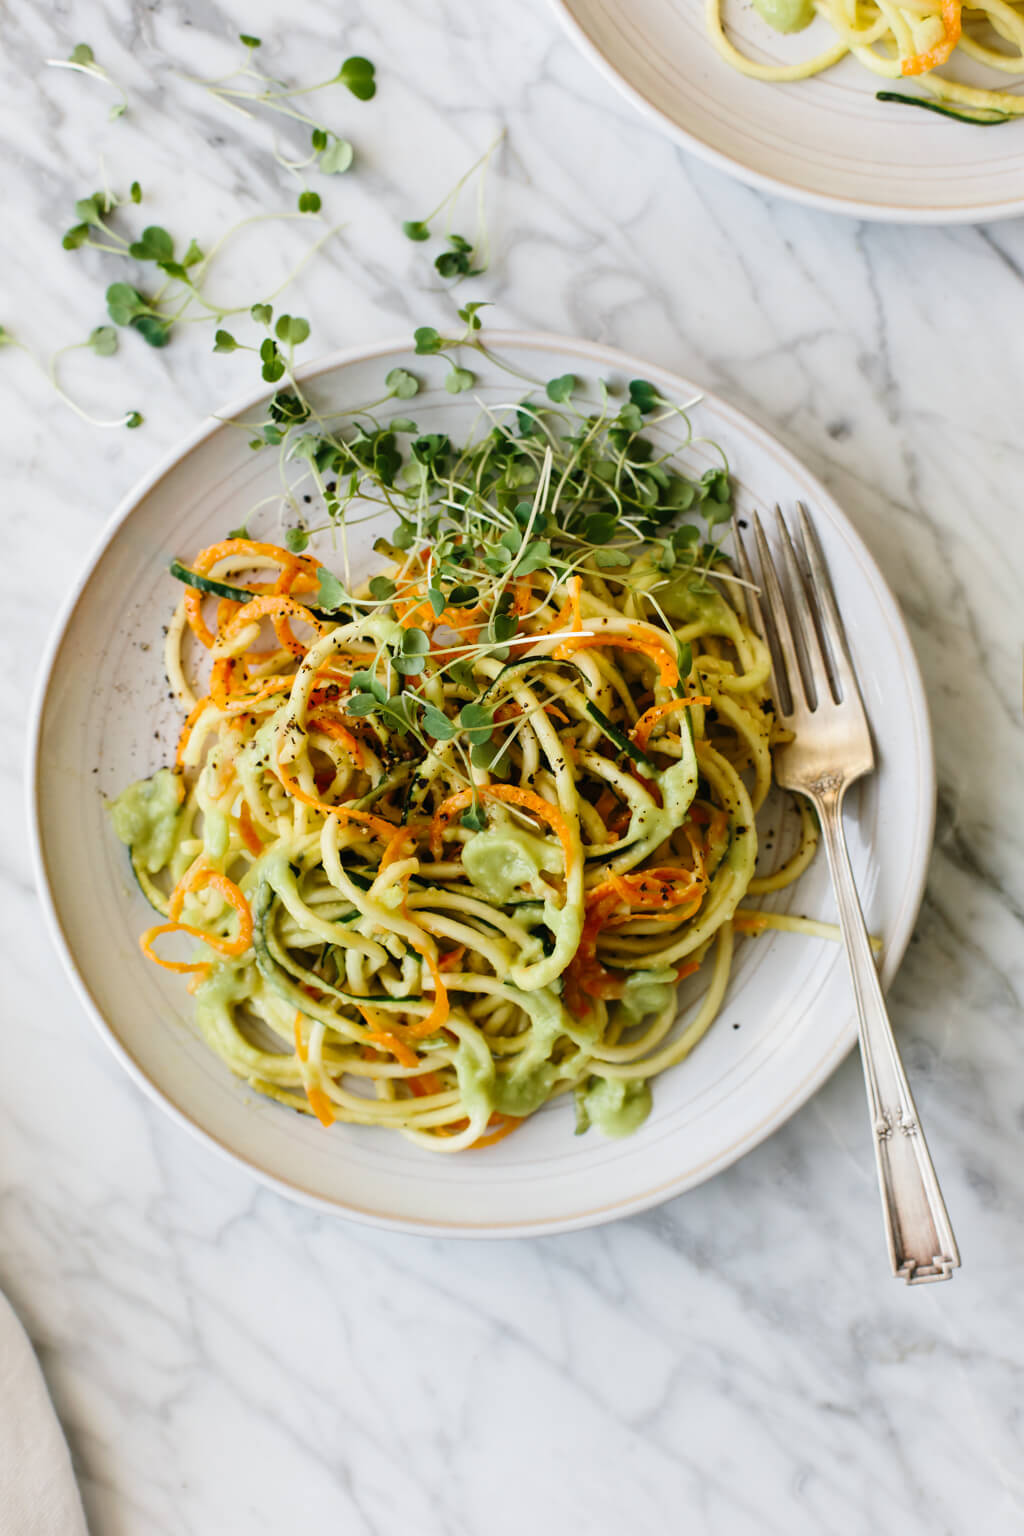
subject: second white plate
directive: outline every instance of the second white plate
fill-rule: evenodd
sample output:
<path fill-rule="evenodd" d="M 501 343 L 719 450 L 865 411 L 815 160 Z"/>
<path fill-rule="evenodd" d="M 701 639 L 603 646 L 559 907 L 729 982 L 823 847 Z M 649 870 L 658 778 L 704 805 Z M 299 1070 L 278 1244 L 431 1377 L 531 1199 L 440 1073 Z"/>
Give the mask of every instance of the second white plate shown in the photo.
<path fill-rule="evenodd" d="M 190 999 L 181 981 L 145 963 L 136 940 L 152 918 L 108 823 L 103 797 L 170 760 L 180 721 L 161 669 L 161 633 L 178 595 L 166 565 L 222 537 L 278 485 L 277 455 L 251 453 L 246 433 L 222 419 L 204 427 L 126 499 L 62 618 L 41 681 L 31 779 L 37 865 L 51 927 L 84 1005 L 132 1076 L 178 1120 L 283 1192 L 372 1223 L 435 1233 L 494 1236 L 557 1231 L 600 1222 L 655 1204 L 727 1167 L 789 1117 L 827 1077 L 854 1042 L 854 1018 L 844 956 L 837 945 L 777 932 L 741 944 L 724 1011 L 691 1057 L 656 1081 L 654 1114 L 635 1136 L 620 1143 L 574 1134 L 571 1105 L 557 1102 L 488 1151 L 444 1158 L 374 1129 L 319 1125 L 253 1093 L 210 1053 L 192 1027 Z M 738 511 L 802 499 L 813 509 L 847 624 L 878 749 L 879 770 L 851 797 L 847 818 L 854 866 L 870 925 L 884 940 L 883 974 L 890 979 L 908 941 L 919 904 L 931 838 L 934 786 L 929 723 L 916 663 L 896 605 L 860 538 L 823 488 L 769 434 L 724 402 L 708 395 L 692 414 L 696 432 L 726 449 L 734 471 Z M 414 357 L 406 343 L 343 353 L 303 373 L 304 384 L 324 416 L 380 397 L 383 374 L 398 364 L 422 376 L 423 388 L 405 407 L 423 430 L 467 434 L 483 403 L 493 408 L 519 399 L 527 386 L 483 358 L 467 359 L 479 375 L 473 396 L 446 394 L 441 360 Z M 666 397 L 686 402 L 698 392 L 685 380 L 602 346 L 548 336 L 493 333 L 486 340 L 518 373 L 542 381 L 571 371 L 590 385 L 647 376 Z M 792 910 L 828 918 L 833 906 L 823 859 L 783 899 Z M 352 530 L 352 561 L 366 565 L 378 527 L 370 521 Z M 681 461 L 692 474 L 720 462 L 707 442 L 696 442 Z M 261 404 L 250 399 L 233 414 L 251 421 Z"/>
<path fill-rule="evenodd" d="M 920 223 L 976 223 L 1024 213 L 1024 119 L 995 129 L 956 123 L 920 110 L 876 102 L 875 92 L 889 83 L 850 58 L 819 77 L 789 84 L 764 83 L 741 75 L 720 58 L 706 32 L 703 0 L 551 0 L 577 46 L 640 108 L 692 152 L 748 183 L 831 211 L 868 219 Z M 783 64 L 810 57 L 830 46 L 836 36 L 822 20 L 800 35 L 784 37 L 774 32 L 746 2 L 729 0 L 725 15 L 736 46 L 762 63 Z M 967 79 L 973 66 L 957 60 L 956 73 Z M 972 83 L 993 83 L 992 70 L 971 79 Z M 1015 77 L 1001 76 L 999 88 L 1011 89 Z M 905 88 L 913 94 L 920 88 L 910 81 Z"/>

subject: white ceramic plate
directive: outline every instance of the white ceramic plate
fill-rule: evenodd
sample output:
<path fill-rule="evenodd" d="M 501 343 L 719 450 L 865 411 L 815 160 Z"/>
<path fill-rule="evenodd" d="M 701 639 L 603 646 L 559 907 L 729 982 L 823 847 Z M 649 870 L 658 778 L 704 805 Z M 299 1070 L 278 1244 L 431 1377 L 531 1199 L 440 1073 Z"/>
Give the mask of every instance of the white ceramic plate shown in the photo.
<path fill-rule="evenodd" d="M 973 223 L 1013 216 L 1024 211 L 1024 121 L 990 129 L 958 124 L 914 108 L 878 103 L 874 98 L 877 89 L 921 90 L 914 82 L 893 85 L 850 58 L 815 79 L 774 85 L 744 77 L 721 60 L 706 34 L 703 0 L 552 0 L 556 10 L 577 45 L 633 103 L 691 151 L 748 183 L 834 212 L 892 222 Z M 791 63 L 826 50 L 836 34 L 820 19 L 804 33 L 784 38 L 772 30 L 746 0 L 727 0 L 726 21 L 737 48 L 762 63 Z M 955 75 L 972 83 L 992 85 L 994 75 L 957 58 Z M 999 88 L 1011 89 L 1015 77 L 1000 76 Z"/>
<path fill-rule="evenodd" d="M 843 954 L 836 945 L 777 933 L 742 943 L 723 1015 L 691 1057 L 656 1082 L 654 1113 L 639 1133 L 624 1142 L 574 1136 L 571 1105 L 552 1104 L 493 1150 L 451 1158 L 422 1151 L 390 1133 L 340 1125 L 326 1133 L 314 1122 L 251 1093 L 206 1049 L 190 1025 L 190 1004 L 183 983 L 143 961 L 136 937 L 153 919 L 108 824 L 103 797 L 170 760 L 180 721 L 161 672 L 161 629 L 178 595 L 166 565 L 225 535 L 276 482 L 277 455 L 250 452 L 245 431 L 213 421 L 152 474 L 121 506 L 59 624 L 39 688 L 30 792 L 40 883 L 54 936 L 85 1007 L 133 1077 L 183 1124 L 284 1192 L 370 1222 L 413 1230 L 488 1236 L 563 1230 L 609 1220 L 667 1199 L 725 1168 L 787 1119 L 830 1074 L 854 1041 L 854 1022 Z M 862 542 L 823 488 L 763 430 L 724 402 L 708 396 L 693 412 L 695 430 L 724 446 L 734 469 L 739 510 L 802 498 L 813 508 L 843 609 L 879 749 L 879 770 L 851 801 L 847 818 L 854 864 L 871 927 L 885 939 L 884 976 L 891 979 L 910 935 L 920 900 L 932 829 L 934 782 L 928 718 L 917 666 L 896 605 Z M 479 409 L 470 397 L 445 394 L 440 360 L 411 357 L 408 345 L 394 344 L 337 355 L 303 375 L 324 414 L 380 397 L 384 372 L 401 363 L 425 380 L 420 396 L 398 405 L 424 429 L 466 434 Z M 698 393 L 688 382 L 601 346 L 546 336 L 494 333 L 490 345 L 522 373 L 543 380 L 572 371 L 582 380 L 648 378 L 669 398 L 686 401 Z M 823 860 L 784 896 L 795 911 L 828 916 L 833 909 Z M 477 362 L 478 397 L 493 405 L 518 399 L 525 386 L 490 364 Z M 370 522 L 352 532 L 354 563 L 362 565 L 378 528 Z M 695 473 L 718 461 L 705 443 L 683 460 Z M 252 420 L 259 403 L 249 399 L 235 414 Z"/>

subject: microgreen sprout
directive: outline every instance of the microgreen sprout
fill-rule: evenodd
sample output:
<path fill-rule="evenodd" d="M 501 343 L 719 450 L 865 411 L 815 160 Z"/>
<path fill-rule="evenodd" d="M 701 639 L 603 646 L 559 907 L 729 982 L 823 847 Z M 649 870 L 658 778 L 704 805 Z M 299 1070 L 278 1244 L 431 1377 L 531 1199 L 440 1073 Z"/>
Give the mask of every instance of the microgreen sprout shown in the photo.
<path fill-rule="evenodd" d="M 112 327 L 96 327 L 86 340 L 63 347 L 53 354 L 47 366 L 9 330 L 0 325 L 0 346 L 22 352 L 43 375 L 60 400 L 81 419 L 91 425 L 102 429 L 119 428 L 133 429 L 143 424 L 144 417 L 137 410 L 130 410 L 118 417 L 110 419 L 96 417 L 86 410 L 68 393 L 59 380 L 58 369 L 60 358 L 72 351 L 88 349 L 100 357 L 111 356 L 117 349 L 117 336 Z"/>
<path fill-rule="evenodd" d="M 97 79 L 119 94 L 120 100 L 114 103 L 109 110 L 109 116 L 112 121 L 123 115 L 127 109 L 128 101 L 121 87 L 102 66 L 97 63 L 92 47 L 85 43 L 80 43 L 75 46 L 67 59 L 48 59 L 44 62 L 51 67 L 66 69 Z"/>
<path fill-rule="evenodd" d="M 396 367 L 389 371 L 385 378 L 385 384 L 389 391 L 390 396 L 401 399 L 413 398 L 419 391 L 419 382 L 415 375 L 400 367 Z"/>
<path fill-rule="evenodd" d="M 233 334 L 223 329 L 215 331 L 214 352 L 229 353 L 238 350 L 257 351 L 260 358 L 262 378 L 267 382 L 275 383 L 291 371 L 294 363 L 294 349 L 308 339 L 310 332 L 309 322 L 303 318 L 284 314 L 278 317 L 273 334 L 265 337 L 258 347 L 251 347 L 237 341 Z M 251 307 L 250 314 L 255 321 L 269 329 L 273 315 L 272 307 L 263 303 Z M 277 407 L 279 413 L 287 409 L 280 401 Z"/>
<path fill-rule="evenodd" d="M 376 94 L 375 65 L 361 55 L 347 57 L 333 76 L 309 86 L 289 86 L 264 71 L 255 60 L 262 40 L 250 34 L 240 34 L 239 39 L 245 50 L 244 60 L 234 71 L 216 79 L 199 81 L 216 100 L 247 117 L 253 117 L 253 108 L 261 108 L 299 124 L 309 132 L 309 150 L 299 158 L 290 158 L 275 147 L 274 158 L 286 169 L 298 175 L 312 165 L 326 175 L 344 174 L 354 162 L 354 148 L 350 141 L 295 105 L 296 98 L 306 97 L 335 85 L 343 85 L 356 99 L 366 102 Z M 299 212 L 317 213 L 322 203 L 319 194 L 304 186 L 298 197 Z"/>
<path fill-rule="evenodd" d="M 361 56 L 351 56 L 344 61 L 336 78 L 358 99 L 362 101 L 370 100 L 376 94 L 375 67 L 372 62 Z"/>
<path fill-rule="evenodd" d="M 90 334 L 87 343 L 98 356 L 111 356 L 118 350 L 118 339 L 116 330 L 111 326 L 102 325 L 95 328 Z"/>
<path fill-rule="evenodd" d="M 477 276 L 482 274 L 485 268 L 472 266 L 473 254 L 473 244 L 460 234 L 449 234 L 446 238 L 450 248 L 437 256 L 434 263 L 435 268 L 445 279 Z"/>
<path fill-rule="evenodd" d="M 204 319 L 217 325 L 214 351 L 230 353 L 242 345 L 220 323 L 229 317 L 250 312 L 258 324 L 269 325 L 272 309 L 268 303 L 221 306 L 206 298 L 205 284 L 212 261 L 239 230 L 262 219 L 300 217 L 289 213 L 244 219 L 224 233 L 207 252 L 194 237 L 179 252 L 179 243 L 165 227 L 150 223 L 133 236 L 116 227 L 117 210 L 141 202 L 142 189 L 136 180 L 127 199 L 120 199 L 107 189 L 79 199 L 74 206 L 77 222 L 64 233 L 62 244 L 66 250 L 92 249 L 153 268 L 150 280 L 143 285 L 117 280 L 106 288 L 107 313 L 115 326 L 134 328 L 153 348 L 167 346 L 177 325 Z M 294 348 L 308 337 L 308 323 L 285 316 L 280 319 L 288 322 L 287 334 L 277 337 Z M 273 339 L 263 359 L 271 370 L 263 375 L 272 382 L 284 375 Z M 291 282 L 307 259 L 335 231 L 327 230 L 277 288 L 277 294 Z"/>
<path fill-rule="evenodd" d="M 444 237 L 447 248 L 435 257 L 434 266 L 441 277 L 457 281 L 482 274 L 488 268 L 489 248 L 485 204 L 486 173 L 491 157 L 504 136 L 504 128 L 480 157 L 475 161 L 431 212 L 423 218 L 406 220 L 402 225 L 403 231 L 411 241 L 420 243 L 431 239 L 431 224 L 443 213 L 448 214 Z M 479 170 L 481 174 L 477 188 L 477 229 L 473 240 L 452 231 L 450 222 L 463 187 Z"/>
<path fill-rule="evenodd" d="M 549 381 L 546 386 L 547 397 L 553 402 L 562 404 L 569 400 L 576 386 L 577 381 L 574 374 L 565 374 Z"/>
<path fill-rule="evenodd" d="M 473 301 L 458 309 L 458 315 L 465 323 L 468 335 L 481 329 L 482 323 L 478 312 L 489 305 L 487 301 Z"/>
<path fill-rule="evenodd" d="M 457 313 L 465 324 L 465 330 L 461 336 L 445 337 L 435 327 L 427 326 L 419 327 L 414 331 L 413 340 L 416 353 L 423 356 L 434 355 L 444 357 L 450 366 L 444 382 L 446 390 L 452 394 L 458 394 L 472 388 L 476 380 L 475 374 L 457 362 L 451 355 L 451 349 L 467 345 L 479 345 L 479 339 L 476 334 L 481 328 L 479 310 L 487 306 L 483 300 L 464 305 Z"/>

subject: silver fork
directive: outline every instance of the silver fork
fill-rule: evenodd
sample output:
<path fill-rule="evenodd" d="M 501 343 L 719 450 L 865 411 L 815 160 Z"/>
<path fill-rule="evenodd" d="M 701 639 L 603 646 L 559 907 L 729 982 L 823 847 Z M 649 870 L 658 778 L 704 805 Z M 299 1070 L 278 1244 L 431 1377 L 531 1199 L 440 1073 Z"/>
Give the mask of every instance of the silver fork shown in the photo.
<path fill-rule="evenodd" d="M 792 742 L 775 750 L 775 771 L 778 784 L 809 797 L 818 812 L 858 1011 L 860 1047 L 875 1143 L 878 1175 L 893 1274 L 909 1283 L 950 1279 L 961 1262 L 945 1205 L 889 1021 L 847 851 L 842 819 L 843 798 L 849 785 L 875 768 L 871 737 L 841 619 L 819 542 L 805 507 L 799 502 L 798 549 L 777 506 L 775 511 L 789 594 L 788 603 L 759 517 L 754 518 L 764 611 L 738 524 L 733 526 L 740 571 L 746 583 L 749 615 L 772 651 L 775 708 L 782 723 L 795 734 Z"/>

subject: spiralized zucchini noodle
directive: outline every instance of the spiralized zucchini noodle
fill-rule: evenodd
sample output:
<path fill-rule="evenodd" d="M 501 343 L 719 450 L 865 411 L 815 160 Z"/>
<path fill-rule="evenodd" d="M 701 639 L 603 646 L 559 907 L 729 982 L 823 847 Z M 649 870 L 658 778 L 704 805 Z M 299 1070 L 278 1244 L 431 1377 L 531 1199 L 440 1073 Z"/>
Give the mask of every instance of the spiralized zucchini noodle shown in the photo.
<path fill-rule="evenodd" d="M 166 633 L 166 672 L 185 717 L 175 763 L 123 791 L 111 811 L 143 891 L 161 918 L 140 940 L 151 961 L 188 976 L 198 1028 L 213 1053 L 257 1091 L 322 1121 L 388 1127 L 438 1153 L 492 1145 L 555 1096 L 572 1095 L 578 1131 L 593 1123 L 613 1136 L 635 1130 L 651 1108 L 650 1082 L 684 1059 L 720 1015 L 737 934 L 775 927 L 833 937 L 830 926 L 743 905 L 798 878 L 816 852 L 817 824 L 804 808 L 796 848 L 777 872 L 758 878 L 756 817 L 772 786 L 771 746 L 780 735 L 769 697 L 769 652 L 748 621 L 743 590 L 719 544 L 732 510 L 727 467 L 690 479 L 677 466 L 690 440 L 688 418 L 641 380 L 620 408 L 576 406 L 564 379 L 544 398 L 482 413 L 482 431 L 461 447 L 403 421 L 396 432 L 367 413 L 311 431 L 312 409 L 301 399 L 281 452 L 321 493 L 329 525 L 343 534 L 356 515 L 390 513 L 398 522 L 375 546 L 388 563 L 368 581 L 341 580 L 290 535 L 291 547 L 233 535 L 171 571 L 185 586 Z M 699 972 L 704 995 L 680 1024 L 677 985 Z M 683 440 L 659 450 L 646 429 L 679 424 Z"/>
<path fill-rule="evenodd" d="M 1024 97 L 1006 88 L 1005 76 L 1024 76 L 1024 7 L 1019 0 L 982 0 L 969 6 L 958 0 L 910 0 L 898 5 L 886 0 L 755 0 L 756 9 L 778 32 L 789 33 L 802 30 L 819 16 L 830 25 L 838 40 L 813 57 L 786 65 L 763 64 L 742 53 L 728 37 L 723 14 L 723 0 L 705 0 L 707 27 L 714 46 L 726 62 L 747 76 L 763 81 L 779 83 L 798 81 L 823 73 L 849 54 L 878 76 L 891 81 L 918 79 L 934 101 L 887 91 L 879 92 L 879 99 L 929 107 L 959 120 L 983 124 L 1002 122 L 1024 114 Z M 997 72 L 991 87 L 981 87 L 938 71 L 959 56 Z"/>

